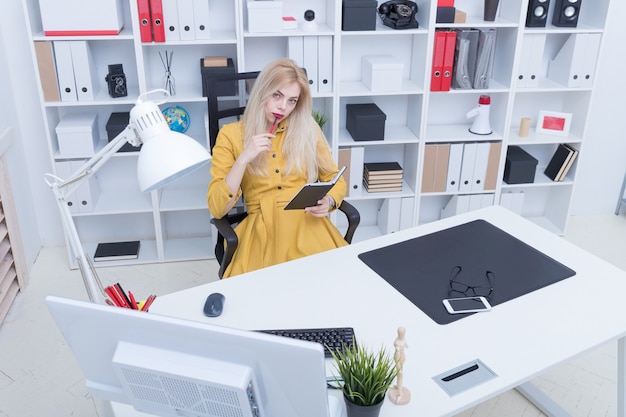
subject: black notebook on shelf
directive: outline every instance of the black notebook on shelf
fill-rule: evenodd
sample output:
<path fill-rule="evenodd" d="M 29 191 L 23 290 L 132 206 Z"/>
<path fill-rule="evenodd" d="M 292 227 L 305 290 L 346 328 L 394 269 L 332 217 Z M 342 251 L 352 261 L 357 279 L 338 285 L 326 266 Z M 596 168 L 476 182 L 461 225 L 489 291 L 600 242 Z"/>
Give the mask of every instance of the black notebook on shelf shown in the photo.
<path fill-rule="evenodd" d="M 331 181 L 327 182 L 306 183 L 285 207 L 284 210 L 302 209 L 317 205 L 317 201 L 324 197 L 336 183 L 347 167 L 343 166 Z"/>
<path fill-rule="evenodd" d="M 119 242 L 99 243 L 96 249 L 94 256 L 94 261 L 103 261 L 122 260 L 137 259 L 140 245 L 140 241 L 126 241 L 124 242 Z"/>

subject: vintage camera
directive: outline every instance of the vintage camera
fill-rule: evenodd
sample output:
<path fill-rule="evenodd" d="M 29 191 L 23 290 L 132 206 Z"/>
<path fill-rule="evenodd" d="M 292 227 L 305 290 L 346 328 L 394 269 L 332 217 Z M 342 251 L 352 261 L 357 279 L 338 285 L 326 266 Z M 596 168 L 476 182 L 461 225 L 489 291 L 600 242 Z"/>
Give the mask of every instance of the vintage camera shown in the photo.
<path fill-rule="evenodd" d="M 123 97 L 127 96 L 127 87 L 126 78 L 124 73 L 122 64 L 112 64 L 107 66 L 109 71 L 105 79 L 106 83 L 107 82 L 109 94 L 112 98 Z"/>
<path fill-rule="evenodd" d="M 416 3 L 408 0 L 391 0 L 379 5 L 378 12 L 383 24 L 394 29 L 401 29 L 418 28 L 418 23 L 415 17 L 418 11 L 418 7 Z"/>

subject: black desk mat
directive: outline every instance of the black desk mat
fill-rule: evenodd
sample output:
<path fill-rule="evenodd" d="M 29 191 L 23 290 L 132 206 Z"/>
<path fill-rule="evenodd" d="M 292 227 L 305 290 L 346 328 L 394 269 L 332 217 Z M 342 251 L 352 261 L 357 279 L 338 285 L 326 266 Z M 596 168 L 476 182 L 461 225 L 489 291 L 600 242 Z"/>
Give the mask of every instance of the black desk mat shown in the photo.
<path fill-rule="evenodd" d="M 489 299 L 492 307 L 575 275 L 575 271 L 549 257 L 486 221 L 477 220 L 454 227 L 360 254 L 360 259 L 412 302 L 438 324 L 447 324 L 475 313 L 461 314 L 448 314 L 441 300 L 450 297 L 450 276 L 456 266 L 461 266 L 462 270 L 455 279 L 471 286 L 489 286 L 486 270 L 494 273 L 494 290 Z M 472 296 L 471 290 L 467 295 Z"/>

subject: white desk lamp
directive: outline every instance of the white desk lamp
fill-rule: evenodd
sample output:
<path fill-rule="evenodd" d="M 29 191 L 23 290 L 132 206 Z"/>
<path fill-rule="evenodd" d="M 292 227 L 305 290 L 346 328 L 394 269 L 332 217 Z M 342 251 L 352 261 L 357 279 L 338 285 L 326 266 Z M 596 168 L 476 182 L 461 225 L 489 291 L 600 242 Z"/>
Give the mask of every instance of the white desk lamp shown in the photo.
<path fill-rule="evenodd" d="M 207 149 L 188 136 L 171 130 L 158 105 L 166 102 L 141 101 L 144 97 L 152 93 L 162 91 L 165 95 L 169 95 L 166 90 L 159 89 L 147 92 L 139 96 L 135 106 L 131 109 L 129 125 L 118 135 L 67 179 L 63 180 L 51 174 L 45 174 L 45 180 L 54 192 L 71 253 L 76 259 L 90 300 L 95 303 L 104 304 L 106 295 L 90 257 L 86 256 L 67 202 L 68 197 L 95 173 L 127 142 L 137 147 L 143 144 L 138 157 L 137 174 L 141 191 L 148 192 L 159 188 L 207 163 L 211 158 Z"/>

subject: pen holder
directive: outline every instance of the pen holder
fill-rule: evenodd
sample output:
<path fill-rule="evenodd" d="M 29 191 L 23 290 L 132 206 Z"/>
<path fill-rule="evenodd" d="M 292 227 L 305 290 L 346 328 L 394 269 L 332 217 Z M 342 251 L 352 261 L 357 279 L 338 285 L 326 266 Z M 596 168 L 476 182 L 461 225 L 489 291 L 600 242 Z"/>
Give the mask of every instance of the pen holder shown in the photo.
<path fill-rule="evenodd" d="M 499 0 L 484 0 L 484 21 L 495 21 L 496 13 L 498 8 L 499 2 Z"/>

